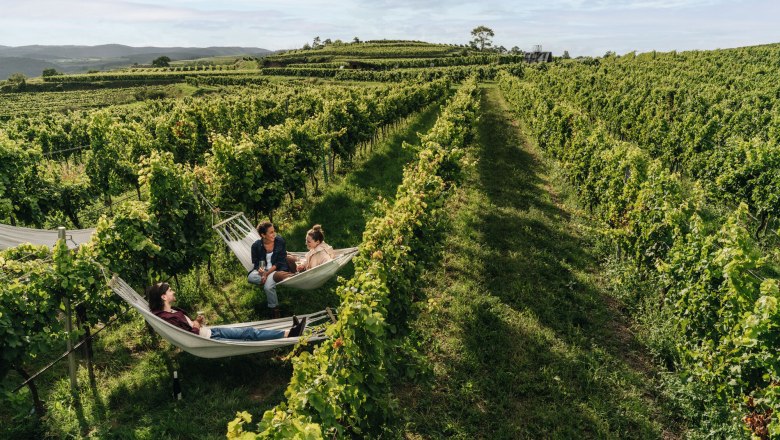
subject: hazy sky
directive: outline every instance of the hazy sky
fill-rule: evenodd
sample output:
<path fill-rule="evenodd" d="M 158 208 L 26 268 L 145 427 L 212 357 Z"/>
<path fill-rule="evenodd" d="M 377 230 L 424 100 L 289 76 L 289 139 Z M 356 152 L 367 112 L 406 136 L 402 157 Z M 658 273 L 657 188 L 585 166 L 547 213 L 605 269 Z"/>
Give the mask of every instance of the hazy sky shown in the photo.
<path fill-rule="evenodd" d="M 132 1 L 110 0 L 75 1 L 61 0 L 0 0 L 0 45 L 60 44 L 89 45 L 116 43 L 134 46 L 250 46 L 271 49 L 297 48 L 317 37 L 350 41 L 356 36 L 362 39 L 410 39 L 442 43 L 468 43 L 471 29 L 484 24 L 495 31 L 494 44 L 530 50 L 536 43 L 558 55 L 567 49 L 571 55 L 602 55 L 607 49 L 621 54 L 629 51 L 711 49 L 780 42 L 780 0 L 580 0 L 514 1 L 350 0 L 346 1 L 298 0 L 273 2 L 258 0 L 140 0 Z"/>

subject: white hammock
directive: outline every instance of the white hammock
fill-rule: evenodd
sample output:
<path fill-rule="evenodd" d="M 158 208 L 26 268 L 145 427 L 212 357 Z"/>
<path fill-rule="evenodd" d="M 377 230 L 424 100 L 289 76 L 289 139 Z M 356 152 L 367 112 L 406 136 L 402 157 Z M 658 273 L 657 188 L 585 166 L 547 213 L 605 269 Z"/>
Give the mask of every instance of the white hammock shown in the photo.
<path fill-rule="evenodd" d="M 0 250 L 18 246 L 19 244 L 29 243 L 37 245 L 45 245 L 49 247 L 53 247 L 59 238 L 57 230 L 44 230 L 12 226 L 0 224 Z M 78 247 L 79 245 L 89 241 L 95 229 L 70 230 L 66 231 L 67 243 L 68 247 L 72 249 Z"/>
<path fill-rule="evenodd" d="M 243 265 L 247 271 L 251 271 L 253 267 L 251 259 L 251 245 L 261 238 L 256 230 L 249 222 L 243 213 L 239 213 L 213 226 Z M 332 277 L 357 254 L 358 248 L 333 249 L 336 257 L 332 260 L 276 283 L 276 285 L 283 285 L 294 288 L 308 290 L 320 287 Z M 302 258 L 307 254 L 304 252 L 287 252 L 297 258 Z"/>
<path fill-rule="evenodd" d="M 217 358 L 262 352 L 296 344 L 300 339 L 296 337 L 284 338 L 262 341 L 218 340 L 205 338 L 175 326 L 152 313 L 149 309 L 148 302 L 123 280 L 115 274 L 108 284 L 112 290 L 129 304 L 139 311 L 152 328 L 162 337 L 174 345 L 189 353 L 199 357 L 208 358 Z M 292 317 L 277 319 L 215 326 L 218 327 L 253 327 L 263 329 L 269 329 L 284 330 L 292 327 Z M 329 318 L 328 311 L 324 310 L 316 313 L 299 316 L 308 318 L 307 326 Z M 313 335 L 308 341 L 318 341 L 326 338 L 322 335 Z"/>

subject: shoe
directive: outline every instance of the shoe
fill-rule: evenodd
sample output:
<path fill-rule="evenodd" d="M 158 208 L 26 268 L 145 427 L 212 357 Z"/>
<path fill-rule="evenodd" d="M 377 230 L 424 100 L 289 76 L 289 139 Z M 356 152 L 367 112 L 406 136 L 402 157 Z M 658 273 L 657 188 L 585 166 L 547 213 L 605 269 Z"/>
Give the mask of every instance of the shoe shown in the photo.
<path fill-rule="evenodd" d="M 300 321 L 299 320 L 297 317 L 298 316 L 293 315 L 292 322 L 293 320 L 293 326 L 298 326 Z"/>
<path fill-rule="evenodd" d="M 305 330 L 307 317 L 305 317 L 300 320 L 298 324 L 293 326 L 290 330 L 288 336 L 289 337 L 297 337 L 302 335 L 304 330 Z"/>

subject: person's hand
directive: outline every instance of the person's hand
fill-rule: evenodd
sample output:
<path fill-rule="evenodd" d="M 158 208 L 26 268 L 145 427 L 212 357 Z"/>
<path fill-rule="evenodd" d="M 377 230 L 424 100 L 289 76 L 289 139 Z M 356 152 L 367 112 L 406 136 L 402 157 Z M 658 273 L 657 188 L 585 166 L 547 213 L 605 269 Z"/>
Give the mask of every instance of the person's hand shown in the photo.
<path fill-rule="evenodd" d="M 198 315 L 195 321 L 196 322 L 202 325 L 203 324 L 205 320 L 204 315 Z"/>
<path fill-rule="evenodd" d="M 265 284 L 267 278 L 267 274 L 263 273 L 265 274 L 262 274 L 261 279 L 261 284 Z"/>
<path fill-rule="evenodd" d="M 306 270 L 305 266 L 301 264 L 297 264 L 297 272 L 302 272 Z"/>
<path fill-rule="evenodd" d="M 196 321 L 193 321 L 192 327 L 196 329 L 200 329 L 201 327 L 201 322 L 196 319 Z"/>

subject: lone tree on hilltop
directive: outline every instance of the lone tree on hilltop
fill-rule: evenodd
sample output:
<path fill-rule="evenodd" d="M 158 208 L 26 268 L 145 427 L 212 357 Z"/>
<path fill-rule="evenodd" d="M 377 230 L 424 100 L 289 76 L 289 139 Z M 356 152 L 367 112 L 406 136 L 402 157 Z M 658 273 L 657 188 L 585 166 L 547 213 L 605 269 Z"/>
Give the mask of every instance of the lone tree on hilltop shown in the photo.
<path fill-rule="evenodd" d="M 490 48 L 492 45 L 492 37 L 494 37 L 494 31 L 486 26 L 478 26 L 471 31 L 471 34 L 474 39 L 470 41 L 470 45 L 477 48 L 481 51 L 485 50 L 485 48 Z"/>
<path fill-rule="evenodd" d="M 169 67 L 171 59 L 167 56 L 162 56 L 157 58 L 152 62 L 152 66 L 157 67 Z"/>

